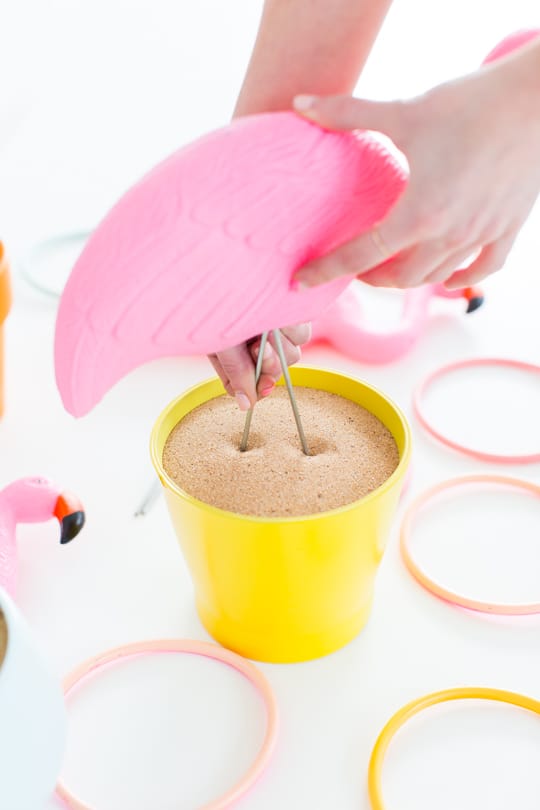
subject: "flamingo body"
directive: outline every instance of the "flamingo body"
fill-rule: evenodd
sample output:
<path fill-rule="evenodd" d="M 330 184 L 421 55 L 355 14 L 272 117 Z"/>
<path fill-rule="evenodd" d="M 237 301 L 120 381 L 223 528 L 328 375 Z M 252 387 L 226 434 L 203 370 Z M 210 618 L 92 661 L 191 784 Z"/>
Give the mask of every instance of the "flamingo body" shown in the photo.
<path fill-rule="evenodd" d="M 420 337 L 429 317 L 429 304 L 434 297 L 451 298 L 464 298 L 469 301 L 469 311 L 478 308 L 483 299 L 479 290 L 471 288 L 453 291 L 446 290 L 442 285 L 427 285 L 402 292 L 403 306 L 400 320 L 393 329 L 382 331 L 369 328 L 363 323 L 362 286 L 360 281 L 353 281 L 341 294 L 312 324 L 312 343 L 326 342 L 346 355 L 359 362 L 374 364 L 384 364 L 397 360 L 411 350 Z M 470 307 L 471 300 L 475 302 L 474 307 Z"/>
<path fill-rule="evenodd" d="M 129 191 L 99 225 L 75 265 L 60 302 L 55 339 L 56 380 L 66 409 L 78 417 L 91 409 L 114 383 L 136 366 L 160 356 L 212 353 L 246 340 L 264 330 L 315 318 L 343 289 L 349 281 L 344 278 L 310 291 L 297 292 L 291 288 L 292 272 L 309 259 L 325 253 L 383 218 L 402 192 L 407 175 L 393 154 L 373 134 L 329 133 L 289 112 L 246 117 L 185 147 L 158 166 Z"/>

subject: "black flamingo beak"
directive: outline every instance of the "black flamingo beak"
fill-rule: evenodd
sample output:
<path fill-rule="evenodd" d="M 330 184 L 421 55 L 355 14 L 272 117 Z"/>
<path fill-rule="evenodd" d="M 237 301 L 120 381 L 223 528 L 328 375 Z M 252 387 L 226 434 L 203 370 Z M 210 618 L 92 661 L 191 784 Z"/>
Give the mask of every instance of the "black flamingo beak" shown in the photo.
<path fill-rule="evenodd" d="M 466 288 L 463 292 L 463 294 L 468 303 L 466 311 L 467 314 L 471 313 L 481 307 L 484 302 L 484 296 L 482 292 L 479 288 L 472 287 L 470 288 Z"/>
<path fill-rule="evenodd" d="M 81 503 L 76 497 L 68 493 L 63 493 L 58 498 L 55 508 L 54 515 L 59 521 L 61 525 L 61 532 L 60 543 L 65 544 L 69 542 L 78 535 L 85 523 L 85 514 Z"/>

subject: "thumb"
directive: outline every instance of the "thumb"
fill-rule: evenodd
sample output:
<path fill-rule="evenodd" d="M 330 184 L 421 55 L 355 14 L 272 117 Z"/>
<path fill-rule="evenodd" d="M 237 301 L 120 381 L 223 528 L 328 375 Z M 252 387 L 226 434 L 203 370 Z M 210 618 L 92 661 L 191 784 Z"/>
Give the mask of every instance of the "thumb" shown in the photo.
<path fill-rule="evenodd" d="M 402 120 L 404 103 L 400 101 L 382 102 L 357 99 L 350 96 L 327 96 L 299 95 L 294 98 L 293 105 L 297 113 L 327 129 L 348 131 L 357 129 L 378 131 L 387 135 L 396 143 L 399 139 Z"/>

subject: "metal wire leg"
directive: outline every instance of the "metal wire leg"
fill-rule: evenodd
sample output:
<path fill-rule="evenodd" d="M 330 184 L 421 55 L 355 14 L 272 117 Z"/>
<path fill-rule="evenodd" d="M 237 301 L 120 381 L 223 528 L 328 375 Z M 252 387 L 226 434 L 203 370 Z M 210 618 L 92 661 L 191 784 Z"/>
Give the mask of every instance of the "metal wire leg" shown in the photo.
<path fill-rule="evenodd" d="M 284 352 L 280 331 L 276 329 L 272 332 L 282 369 L 297 428 L 304 455 L 310 455 L 299 412 L 291 380 L 287 363 Z"/>
<path fill-rule="evenodd" d="M 143 516 L 148 513 L 157 499 L 161 492 L 161 484 L 159 480 L 154 482 L 145 495 L 142 502 L 140 504 L 134 514 L 135 517 Z"/>
<path fill-rule="evenodd" d="M 261 374 L 264 350 L 268 339 L 268 331 L 262 333 L 258 357 L 257 358 L 255 373 L 255 387 L 258 384 Z M 239 450 L 243 453 L 247 448 L 252 417 L 253 415 L 253 408 L 251 408 L 247 411 L 242 438 Z"/>

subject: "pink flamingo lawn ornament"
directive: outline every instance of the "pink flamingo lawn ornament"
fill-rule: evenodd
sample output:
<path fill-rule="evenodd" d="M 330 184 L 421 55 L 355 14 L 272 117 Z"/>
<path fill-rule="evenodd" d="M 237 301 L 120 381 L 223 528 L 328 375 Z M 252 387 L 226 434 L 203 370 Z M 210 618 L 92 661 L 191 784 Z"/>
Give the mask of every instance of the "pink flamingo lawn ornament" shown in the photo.
<path fill-rule="evenodd" d="M 186 146 L 153 169 L 121 198 L 93 233 L 73 269 L 60 302 L 55 334 L 55 366 L 57 383 L 65 408 L 77 417 L 89 412 L 114 384 L 135 367 L 158 357 L 213 353 L 246 340 L 266 330 L 315 319 L 344 291 L 351 279 L 339 279 L 306 291 L 296 291 L 290 281 L 295 270 L 305 262 L 325 253 L 382 220 L 406 188 L 407 174 L 395 155 L 372 132 L 340 133 L 325 131 L 289 111 L 245 117 Z M 493 60 L 539 34 L 525 30 L 505 39 L 487 58 Z M 426 291 L 412 291 L 407 299 L 424 313 Z M 423 320 L 417 317 L 409 337 Z"/>
<path fill-rule="evenodd" d="M 442 285 L 428 285 L 403 292 L 403 305 L 401 318 L 396 327 L 385 332 L 370 329 L 362 323 L 362 286 L 361 281 L 353 281 L 335 301 L 313 322 L 311 343 L 325 342 L 357 361 L 365 363 L 384 364 L 398 359 L 410 350 L 419 338 L 428 318 L 430 301 L 436 297 L 456 299 L 465 299 L 467 303 L 466 313 L 473 312 L 481 306 L 484 300 L 481 290 L 476 287 L 466 288 L 462 290 L 448 290 Z"/>
<path fill-rule="evenodd" d="M 13 482 L 0 491 L 0 588 L 4 588 L 11 596 L 15 596 L 17 583 L 18 559 L 16 544 L 16 528 L 18 523 L 31 523 L 45 521 L 53 517 L 57 518 L 61 526 L 60 543 L 65 544 L 75 537 L 83 527 L 85 520 L 84 510 L 79 500 L 71 494 L 61 491 L 48 479 L 40 477 L 27 477 Z"/>

